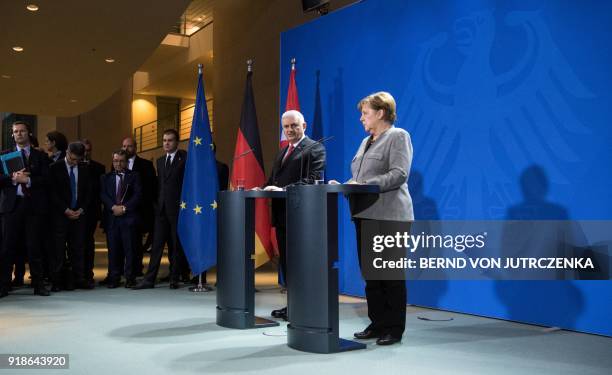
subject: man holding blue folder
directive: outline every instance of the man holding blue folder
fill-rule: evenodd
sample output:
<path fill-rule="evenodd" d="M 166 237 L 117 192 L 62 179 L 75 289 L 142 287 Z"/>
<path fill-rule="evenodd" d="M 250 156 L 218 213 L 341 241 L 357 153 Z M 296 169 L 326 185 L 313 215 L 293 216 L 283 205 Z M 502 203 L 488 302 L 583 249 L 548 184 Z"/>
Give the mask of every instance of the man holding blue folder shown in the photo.
<path fill-rule="evenodd" d="M 12 124 L 12 135 L 16 145 L 15 149 L 2 153 L 20 151 L 24 168 L 17 171 L 11 171 L 7 174 L 0 175 L 0 214 L 2 218 L 2 245 L 0 251 L 0 299 L 9 293 L 13 261 L 17 254 L 27 252 L 33 290 L 35 295 L 48 296 L 49 292 L 43 282 L 42 255 L 42 245 L 39 231 L 43 223 L 43 219 L 48 210 L 47 203 L 47 196 L 49 159 L 44 153 L 31 146 L 30 141 L 32 136 L 29 125 L 21 120 Z"/>

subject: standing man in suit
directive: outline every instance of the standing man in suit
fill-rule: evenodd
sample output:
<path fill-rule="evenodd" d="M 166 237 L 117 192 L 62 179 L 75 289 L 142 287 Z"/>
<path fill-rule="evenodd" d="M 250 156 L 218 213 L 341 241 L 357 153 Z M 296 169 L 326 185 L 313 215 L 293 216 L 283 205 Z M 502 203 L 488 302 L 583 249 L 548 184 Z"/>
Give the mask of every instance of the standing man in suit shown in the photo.
<path fill-rule="evenodd" d="M 120 285 L 121 275 L 125 275 L 126 282 L 125 287 L 130 288 L 135 286 L 134 264 L 134 256 L 136 247 L 140 245 L 138 238 L 139 219 L 138 209 L 142 195 L 142 187 L 139 175 L 127 169 L 127 155 L 125 151 L 119 150 L 113 153 L 113 167 L 114 171 L 103 176 L 100 183 L 101 187 L 100 197 L 104 206 L 104 224 L 107 232 L 109 266 L 107 288 L 116 288 Z"/>
<path fill-rule="evenodd" d="M 85 152 L 84 163 L 88 165 L 92 184 L 92 198 L 90 202 L 90 206 L 86 209 L 87 214 L 86 219 L 87 222 L 85 232 L 85 276 L 90 287 L 94 287 L 94 278 L 95 244 L 95 232 L 99 222 L 102 217 L 102 203 L 100 197 L 100 193 L 101 189 L 100 184 L 101 178 L 105 173 L 105 166 L 91 158 L 93 145 L 89 139 L 83 139 L 82 143 L 85 145 Z"/>
<path fill-rule="evenodd" d="M 170 262 L 170 289 L 178 289 L 181 276 L 186 273 L 188 266 L 184 253 L 177 234 L 178 217 L 187 152 L 178 149 L 179 135 L 175 129 L 166 129 L 163 134 L 163 148 L 166 154 L 157 160 L 158 182 L 158 196 L 155 215 L 155 226 L 152 252 L 148 268 L 144 278 L 134 289 L 145 289 L 154 287 L 165 245 L 168 244 L 168 255 Z"/>
<path fill-rule="evenodd" d="M 278 153 L 274 162 L 272 172 L 263 190 L 272 190 L 296 183 L 303 182 L 308 183 L 320 177 L 325 168 L 325 149 L 323 145 L 314 141 L 305 135 L 306 123 L 302 114 L 298 111 L 291 110 L 284 113 L 281 120 L 284 133 L 289 144 Z M 286 258 L 286 207 L 284 199 L 272 199 L 272 223 L 276 228 L 277 240 L 279 249 L 280 270 L 287 279 Z M 272 311 L 271 316 L 288 320 L 287 307 Z"/>
<path fill-rule="evenodd" d="M 2 215 L 2 248 L 0 252 L 0 298 L 7 295 L 11 278 L 11 270 L 16 254 L 27 252 L 34 295 L 49 296 L 49 292 L 43 282 L 42 251 L 41 237 L 39 231 L 43 224 L 42 219 L 48 210 L 46 189 L 48 185 L 49 159 L 44 153 L 33 148 L 30 143 L 31 131 L 29 125 L 21 120 L 12 124 L 12 135 L 16 145 L 16 150 L 22 153 L 25 168 L 10 175 L 0 175 L 0 215 Z"/>
<path fill-rule="evenodd" d="M 138 230 L 138 237 L 140 246 L 135 249 L 134 260 L 135 268 L 133 273 L 137 276 L 142 276 L 143 272 L 143 255 L 145 250 L 151 245 L 154 226 L 154 210 L 155 196 L 157 189 L 157 184 L 156 173 L 152 162 L 148 160 L 141 158 L 136 154 L 137 145 L 136 140 L 132 137 L 126 137 L 122 143 L 122 149 L 126 152 L 128 160 L 127 169 L 131 171 L 136 172 L 140 175 L 142 186 L 142 197 L 138 211 L 141 224 Z M 146 241 L 144 240 L 147 233 Z"/>
<path fill-rule="evenodd" d="M 73 142 L 68 145 L 64 158 L 52 163 L 49 169 L 49 177 L 51 212 L 51 217 L 54 223 L 54 251 L 51 257 L 50 272 L 52 283 L 52 291 L 61 291 L 61 272 L 67 266 L 66 259 L 70 265 L 64 286 L 65 290 L 74 290 L 74 288 L 89 289 L 89 285 L 86 281 L 85 268 L 85 250 L 84 243 L 88 212 L 86 210 L 90 207 L 93 190 L 88 165 L 81 163 L 85 154 L 85 146 L 79 142 Z"/>

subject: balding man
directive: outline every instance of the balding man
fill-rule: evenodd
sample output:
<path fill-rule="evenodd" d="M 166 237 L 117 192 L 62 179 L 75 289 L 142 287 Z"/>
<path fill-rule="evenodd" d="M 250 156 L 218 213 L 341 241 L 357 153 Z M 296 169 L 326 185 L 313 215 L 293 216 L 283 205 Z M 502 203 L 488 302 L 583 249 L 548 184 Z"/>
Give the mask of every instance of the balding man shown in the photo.
<path fill-rule="evenodd" d="M 265 186 L 266 191 L 277 187 L 281 188 L 299 182 L 310 183 L 320 177 L 325 167 L 325 148 L 305 135 L 306 123 L 302 114 L 294 110 L 289 110 L 282 115 L 282 123 L 283 131 L 289 144 L 278 153 L 275 159 L 272 172 Z M 272 199 L 272 218 L 273 224 L 276 228 L 277 240 L 279 248 L 280 264 L 280 270 L 286 278 L 287 273 L 286 264 L 286 211 L 284 199 Z M 287 307 L 272 311 L 271 316 L 288 320 Z"/>
<path fill-rule="evenodd" d="M 157 181 L 156 174 L 152 161 L 139 157 L 136 152 L 137 148 L 137 141 L 132 137 L 126 137 L 122 143 L 122 149 L 126 152 L 128 160 L 127 169 L 133 172 L 137 172 L 140 177 L 142 188 L 142 196 L 138 210 L 141 224 L 138 229 L 137 240 L 138 243 L 134 253 L 134 266 L 133 275 L 138 276 L 143 276 L 143 254 L 146 248 L 151 244 L 153 236 L 154 220 L 154 206 L 157 188 Z M 148 234 L 147 241 L 143 241 L 147 232 Z"/>

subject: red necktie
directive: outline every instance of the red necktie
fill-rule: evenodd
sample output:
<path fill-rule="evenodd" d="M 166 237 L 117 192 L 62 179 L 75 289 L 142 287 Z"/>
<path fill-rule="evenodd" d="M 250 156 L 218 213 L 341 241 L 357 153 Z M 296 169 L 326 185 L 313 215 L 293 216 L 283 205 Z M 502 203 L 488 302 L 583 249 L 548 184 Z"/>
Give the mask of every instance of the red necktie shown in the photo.
<path fill-rule="evenodd" d="M 282 163 L 283 164 L 291 153 L 292 153 L 295 148 L 293 145 L 294 144 L 290 144 L 288 149 L 286 153 L 283 158 Z"/>

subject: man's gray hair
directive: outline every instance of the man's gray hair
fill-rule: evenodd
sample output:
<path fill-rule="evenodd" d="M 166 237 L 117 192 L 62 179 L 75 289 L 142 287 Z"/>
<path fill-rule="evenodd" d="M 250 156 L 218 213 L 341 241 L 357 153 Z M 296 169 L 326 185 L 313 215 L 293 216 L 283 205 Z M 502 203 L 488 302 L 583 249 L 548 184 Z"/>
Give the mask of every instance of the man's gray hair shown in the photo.
<path fill-rule="evenodd" d="M 284 112 L 281 119 L 288 118 L 286 117 L 290 117 L 292 118 L 298 122 L 298 125 L 303 125 L 305 122 L 304 117 L 302 113 L 296 110 L 291 110 Z"/>

